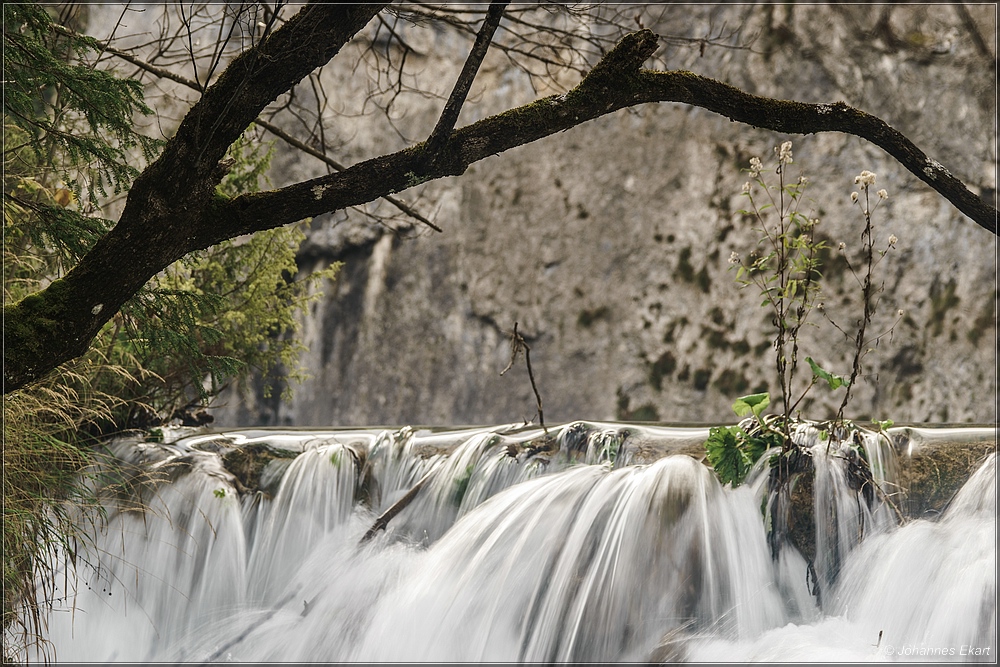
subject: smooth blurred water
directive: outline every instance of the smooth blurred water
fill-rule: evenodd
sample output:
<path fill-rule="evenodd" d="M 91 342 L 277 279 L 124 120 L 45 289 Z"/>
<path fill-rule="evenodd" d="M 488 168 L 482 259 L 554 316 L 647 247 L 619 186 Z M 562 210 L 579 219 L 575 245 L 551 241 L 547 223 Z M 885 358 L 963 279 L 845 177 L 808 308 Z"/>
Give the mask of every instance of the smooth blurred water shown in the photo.
<path fill-rule="evenodd" d="M 508 426 L 460 430 L 245 432 L 193 437 L 168 445 L 122 442 L 116 449 L 121 459 L 170 472 L 146 494 L 144 510 L 118 511 L 110 501 L 106 532 L 65 571 L 64 600 L 49 614 L 47 635 L 58 661 L 495 662 L 996 660 L 996 459 L 993 453 L 938 519 L 899 522 L 887 504 L 868 504 L 844 475 L 851 451 L 822 441 L 807 427 L 795 437 L 812 450 L 816 553 L 814 578 L 803 556 L 787 542 L 775 552 L 768 542 L 763 511 L 772 499 L 764 464 L 738 489 L 723 487 L 703 463 L 680 452 L 707 435 L 707 430 L 576 423 L 553 428 L 550 433 Z M 281 477 L 274 494 L 243 492 L 218 453 L 253 443 L 265 443 L 287 456 L 264 470 Z M 878 485 L 891 483 L 896 464 L 888 439 L 873 436 L 863 443 Z M 429 472 L 426 482 L 413 501 L 370 541 L 361 541 L 375 519 Z"/>

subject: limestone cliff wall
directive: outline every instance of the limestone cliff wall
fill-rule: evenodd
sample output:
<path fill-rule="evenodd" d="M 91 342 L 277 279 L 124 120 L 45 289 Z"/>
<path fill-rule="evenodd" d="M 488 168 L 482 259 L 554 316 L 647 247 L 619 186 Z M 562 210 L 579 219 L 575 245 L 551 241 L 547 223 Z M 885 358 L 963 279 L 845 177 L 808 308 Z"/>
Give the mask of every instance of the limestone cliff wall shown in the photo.
<path fill-rule="evenodd" d="M 757 242 L 740 194 L 750 156 L 773 158 L 773 147 L 791 138 L 797 169 L 811 180 L 806 204 L 829 244 L 860 248 L 861 216 L 850 200 L 854 175 L 868 168 L 891 196 L 874 215 L 878 238 L 899 237 L 876 272 L 884 286 L 874 330 L 895 329 L 865 359 L 866 379 L 858 385 L 850 414 L 909 422 L 991 422 L 996 420 L 996 240 L 880 151 L 857 138 L 836 134 L 790 137 L 753 129 L 700 109 L 663 104 L 621 112 L 471 166 L 465 175 L 401 193 L 445 229 L 442 235 L 397 221 L 395 233 L 354 212 L 316 218 L 300 259 L 303 272 L 339 260 L 345 268 L 303 321 L 304 362 L 312 376 L 286 403 L 256 395 L 225 395 L 215 411 L 220 424 L 348 425 L 493 423 L 532 418 L 535 401 L 522 363 L 500 378 L 510 354 L 507 333 L 516 321 L 527 338 L 547 420 L 628 419 L 676 422 L 726 422 L 733 397 L 760 389 L 776 392 L 769 320 L 757 293 L 737 288 L 728 260 L 732 251 L 746 255 Z M 699 37 L 720 26 L 743 26 L 743 36 L 757 35 L 750 50 L 665 42 L 658 66 L 689 69 L 761 95 L 812 102 L 843 101 L 884 118 L 989 200 L 996 201 L 996 6 L 968 6 L 978 41 L 957 6 L 893 5 L 665 6 L 640 19 L 658 34 Z M 390 114 L 357 115 L 369 84 L 352 67 L 360 50 L 328 68 L 327 88 L 337 93 L 323 128 L 345 164 L 405 145 L 399 133 L 419 141 L 431 131 L 443 99 L 402 94 Z M 470 42 L 444 31 L 402 26 L 415 51 L 407 56 L 422 84 L 446 97 Z M 495 54 L 485 65 L 460 125 L 537 97 L 528 78 Z M 819 316 L 804 336 L 802 352 L 835 372 L 849 373 L 850 343 Z M 827 272 L 826 311 L 848 328 L 860 312 L 857 284 L 835 251 Z M 317 175 L 326 168 L 308 156 L 284 150 L 275 158 L 275 184 Z M 841 396 L 817 387 L 802 416 L 831 417 Z"/>

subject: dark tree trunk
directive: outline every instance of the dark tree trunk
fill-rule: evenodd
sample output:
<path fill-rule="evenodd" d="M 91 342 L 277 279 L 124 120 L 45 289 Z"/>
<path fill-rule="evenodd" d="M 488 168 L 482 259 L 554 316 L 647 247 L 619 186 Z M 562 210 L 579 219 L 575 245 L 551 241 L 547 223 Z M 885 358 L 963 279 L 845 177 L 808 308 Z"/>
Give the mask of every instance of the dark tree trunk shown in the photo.
<path fill-rule="evenodd" d="M 882 120 L 841 103 L 809 104 L 753 96 L 726 84 L 685 71 L 656 72 L 640 69 L 657 47 L 657 37 L 647 29 L 627 36 L 568 94 L 544 98 L 449 133 L 432 152 L 425 143 L 356 164 L 339 172 L 277 190 L 221 199 L 214 192 L 226 169 L 219 163 L 228 148 L 267 105 L 329 59 L 378 12 L 382 5 L 316 5 L 309 5 L 260 44 L 237 57 L 188 114 L 160 157 L 135 180 L 120 221 L 62 281 L 5 309 L 4 393 L 16 390 L 84 352 L 105 322 L 154 275 L 187 253 L 232 238 L 378 199 L 433 179 L 461 175 L 470 164 L 627 107 L 654 102 L 676 102 L 702 107 L 740 122 L 785 133 L 802 134 L 831 131 L 854 134 L 881 147 L 983 228 L 996 234 L 996 209 L 969 191 L 962 182 Z"/>

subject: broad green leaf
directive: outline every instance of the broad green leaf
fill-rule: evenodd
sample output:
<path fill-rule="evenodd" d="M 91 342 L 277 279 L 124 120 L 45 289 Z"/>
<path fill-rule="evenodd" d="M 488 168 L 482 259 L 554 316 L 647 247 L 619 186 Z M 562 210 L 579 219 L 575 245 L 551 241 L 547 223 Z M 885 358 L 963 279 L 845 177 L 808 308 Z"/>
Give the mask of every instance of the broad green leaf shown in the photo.
<path fill-rule="evenodd" d="M 810 357 L 806 357 L 806 360 L 810 366 L 815 377 L 825 380 L 831 389 L 836 389 L 842 386 L 849 386 L 849 381 L 838 375 L 832 374 L 822 368 Z"/>
<path fill-rule="evenodd" d="M 746 436 L 741 428 L 737 427 L 711 427 L 709 437 L 705 444 L 707 458 L 722 483 L 737 486 L 741 483 L 749 467 L 747 459 L 740 446 L 740 440 Z"/>
<path fill-rule="evenodd" d="M 745 396 L 737 399 L 732 406 L 734 413 L 740 418 L 752 413 L 759 419 L 762 412 L 769 404 L 769 394 L 765 392 Z"/>

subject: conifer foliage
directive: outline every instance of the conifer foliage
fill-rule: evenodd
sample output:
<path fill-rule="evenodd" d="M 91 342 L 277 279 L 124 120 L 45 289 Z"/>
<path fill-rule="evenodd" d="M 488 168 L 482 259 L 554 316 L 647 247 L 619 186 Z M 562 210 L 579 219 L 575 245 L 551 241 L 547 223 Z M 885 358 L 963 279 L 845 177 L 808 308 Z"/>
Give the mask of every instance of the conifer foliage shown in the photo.
<path fill-rule="evenodd" d="M 296 253 L 304 235 L 300 224 L 233 239 L 185 256 L 158 273 L 104 325 L 85 354 L 61 366 L 37 382 L 4 395 L 3 491 L 4 495 L 3 568 L 5 659 L 18 652 L 8 641 L 31 642 L 39 639 L 39 606 L 53 594 L 51 562 L 58 549 L 69 549 L 92 533 L 80 527 L 99 524 L 103 503 L 89 491 L 88 470 L 94 470 L 103 438 L 129 427 L 154 425 L 201 407 L 232 382 L 243 383 L 252 370 L 264 373 L 280 363 L 294 378 L 302 373 L 298 365 L 297 314 L 338 270 L 336 265 L 297 280 Z M 150 113 L 140 84 L 99 65 L 100 45 L 55 24 L 47 8 L 31 4 L 4 4 L 4 306 L 32 300 L 37 293 L 61 281 L 114 225 L 103 213 L 110 198 L 128 191 L 143 166 L 156 158 L 163 142 L 137 132 L 134 117 Z M 215 189 L 220 199 L 258 190 L 265 181 L 271 154 L 270 147 L 256 140 L 252 126 L 228 151 L 229 172 Z"/>

